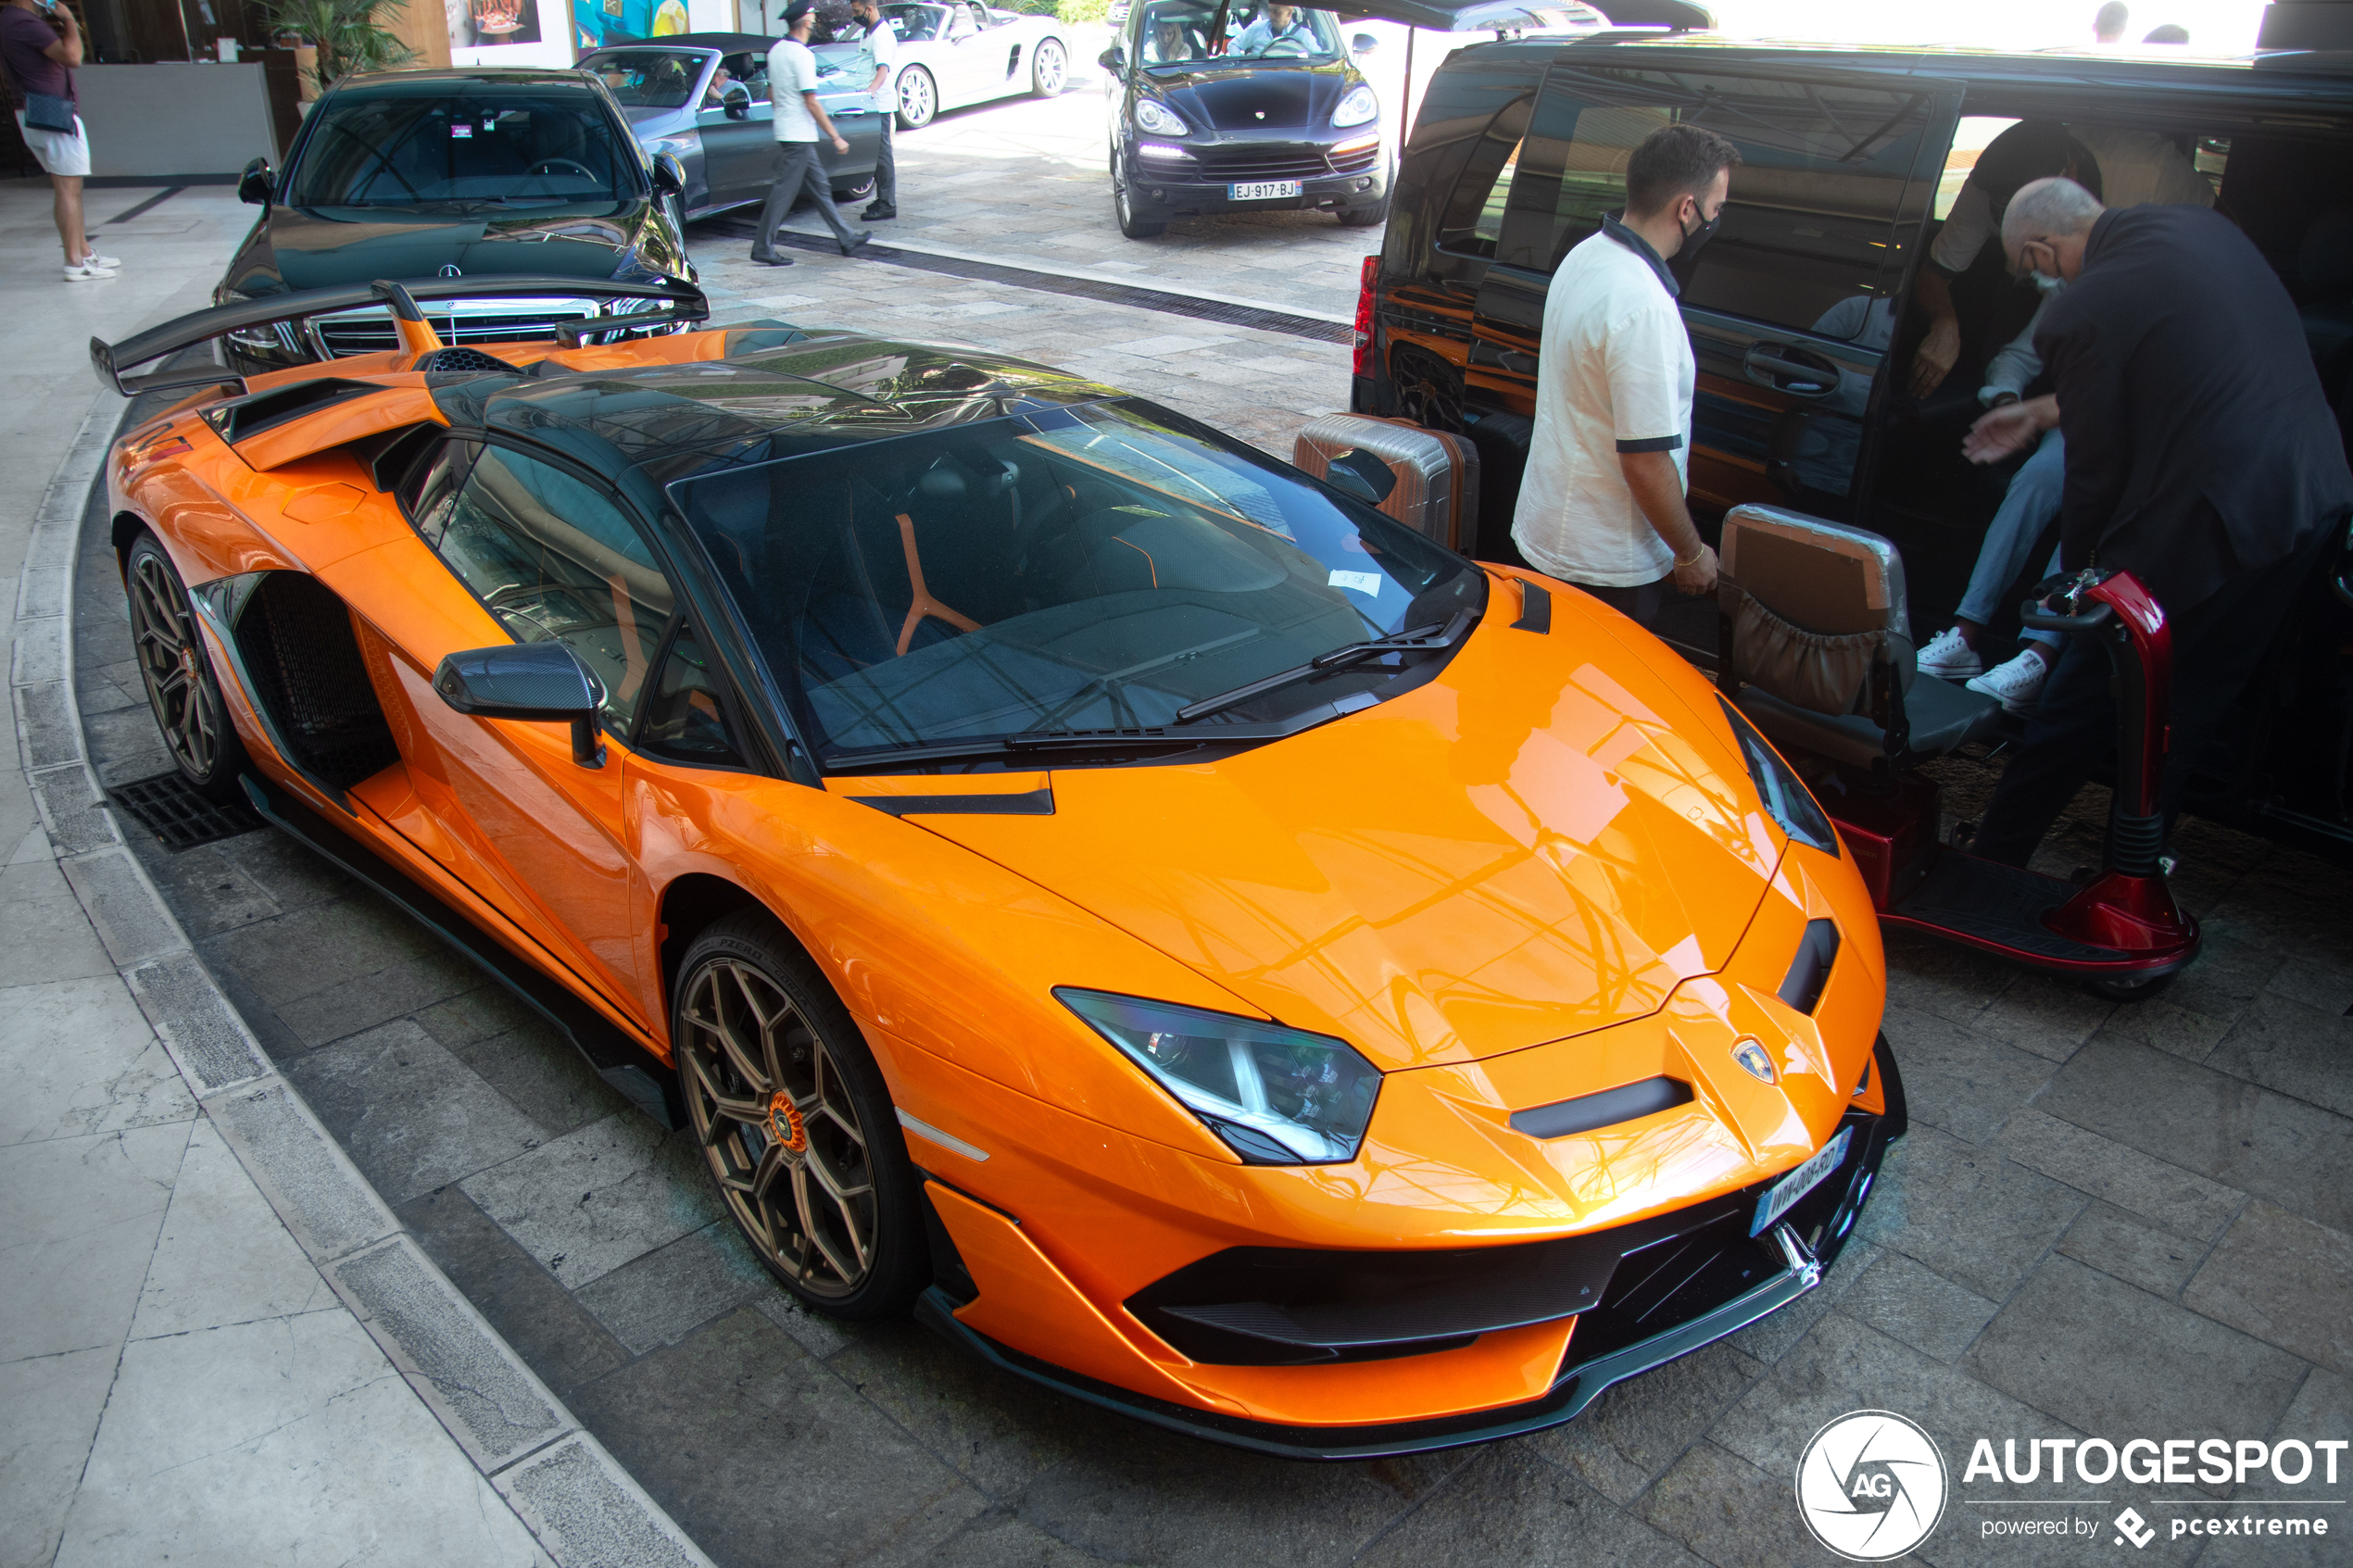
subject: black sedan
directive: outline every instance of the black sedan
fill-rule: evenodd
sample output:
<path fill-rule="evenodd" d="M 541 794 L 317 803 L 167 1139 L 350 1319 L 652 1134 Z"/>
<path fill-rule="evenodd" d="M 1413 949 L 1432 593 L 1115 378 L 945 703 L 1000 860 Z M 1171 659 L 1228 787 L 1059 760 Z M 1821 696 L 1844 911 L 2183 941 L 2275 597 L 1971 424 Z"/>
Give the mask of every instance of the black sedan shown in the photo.
<path fill-rule="evenodd" d="M 1110 163 L 1116 218 L 1129 238 L 1155 237 L 1176 217 L 1237 210 L 1327 209 L 1352 227 L 1378 225 L 1387 215 L 1390 172 L 1384 147 L 1379 97 L 1351 58 L 1374 44 L 1362 33 L 1344 45 L 1333 15 L 1263 0 L 1151 0 L 1131 6 L 1117 43 L 1100 58 L 1110 82 Z"/>
<path fill-rule="evenodd" d="M 371 280 L 521 274 L 655 283 L 696 278 L 670 201 L 684 186 L 676 160 L 642 152 L 605 85 L 579 72 L 516 69 L 414 71 L 351 76 L 329 90 L 307 118 L 282 175 L 259 158 L 246 168 L 239 194 L 264 209 L 214 292 L 217 305 Z M 393 346 L 396 329 L 381 307 L 230 332 L 223 345 L 232 369 L 245 374 Z M 546 338 L 555 327 L 642 303 L 557 295 L 448 300 L 436 305 L 434 322 L 446 342 L 465 345 Z"/>

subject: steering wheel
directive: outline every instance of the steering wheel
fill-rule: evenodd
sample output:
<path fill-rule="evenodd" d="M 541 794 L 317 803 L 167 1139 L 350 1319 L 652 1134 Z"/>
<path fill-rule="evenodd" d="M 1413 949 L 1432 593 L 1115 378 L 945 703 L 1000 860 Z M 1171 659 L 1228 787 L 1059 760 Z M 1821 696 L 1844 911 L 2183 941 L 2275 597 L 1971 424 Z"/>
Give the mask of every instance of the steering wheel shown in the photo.
<path fill-rule="evenodd" d="M 535 177 L 556 172 L 568 171 L 593 184 L 598 182 L 598 176 L 576 161 L 560 157 L 547 157 L 540 160 L 528 169 L 525 177 Z"/>
<path fill-rule="evenodd" d="M 1309 47 L 1301 40 L 1288 36 L 1273 40 L 1261 53 L 1264 57 L 1286 56 L 1290 57 L 1305 57 L 1309 53 Z"/>

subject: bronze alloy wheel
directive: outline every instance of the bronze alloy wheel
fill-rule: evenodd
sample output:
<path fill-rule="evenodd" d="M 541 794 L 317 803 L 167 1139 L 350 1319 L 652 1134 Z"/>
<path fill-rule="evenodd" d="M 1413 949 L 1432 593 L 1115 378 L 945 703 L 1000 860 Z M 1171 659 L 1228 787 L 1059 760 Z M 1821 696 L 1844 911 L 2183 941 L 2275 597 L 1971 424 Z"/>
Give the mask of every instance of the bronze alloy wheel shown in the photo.
<path fill-rule="evenodd" d="M 855 1028 L 804 958 L 786 950 L 773 922 L 737 917 L 711 929 L 688 951 L 672 1037 L 692 1128 L 727 1206 L 763 1262 L 799 1296 L 842 1315 L 869 1316 L 904 1311 L 923 1281 L 909 1274 L 925 1261 L 912 1207 L 913 1179 L 888 1097 Z"/>
<path fill-rule="evenodd" d="M 174 566 L 154 537 L 144 534 L 133 546 L 126 562 L 126 581 L 136 659 L 154 715 L 179 770 L 201 793 L 219 798 L 233 797 L 245 759 L 243 746 L 228 719 L 187 598 Z"/>

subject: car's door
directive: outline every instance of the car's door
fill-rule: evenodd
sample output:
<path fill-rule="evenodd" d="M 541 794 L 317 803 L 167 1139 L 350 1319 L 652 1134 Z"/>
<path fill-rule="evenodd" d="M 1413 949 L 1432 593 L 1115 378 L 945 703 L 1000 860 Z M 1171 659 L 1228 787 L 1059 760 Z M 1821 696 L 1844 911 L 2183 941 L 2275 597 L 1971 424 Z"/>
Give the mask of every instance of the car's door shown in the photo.
<path fill-rule="evenodd" d="M 1624 204 L 1625 161 L 1645 136 L 1672 122 L 1699 124 L 1729 137 L 1741 150 L 1720 230 L 1697 256 L 1674 261 L 1698 369 L 1689 485 L 1694 512 L 1712 513 L 1744 501 L 1792 504 L 1833 517 L 1854 517 L 1868 470 L 1867 415 L 1891 352 L 1902 288 L 1958 107 L 1957 90 L 1855 72 L 1793 68 L 1785 74 L 1741 76 L 1720 69 L 1633 69 L 1586 66 L 1571 54 L 1552 65 L 1513 164 L 1491 261 L 1477 287 L 1470 381 L 1516 412 L 1531 414 L 1545 291 L 1561 257 Z"/>
<path fill-rule="evenodd" d="M 829 142 L 819 141 L 820 158 L 836 190 L 855 190 L 871 177 L 877 158 L 881 131 L 881 115 L 875 99 L 864 90 L 871 77 L 860 78 L 853 50 L 829 48 L 819 56 L 820 82 L 818 101 L 849 147 L 846 152 L 836 152 Z"/>
<path fill-rule="evenodd" d="M 975 19 L 974 9 L 963 3 L 946 6 L 945 44 L 935 53 L 941 60 L 939 88 L 941 106 L 945 107 L 992 96 L 999 93 L 1003 74 L 1000 41 L 983 30 Z"/>
<path fill-rule="evenodd" d="M 600 723 L 609 744 L 602 767 L 574 760 L 568 725 L 484 719 L 459 714 L 425 689 L 405 693 L 420 732 L 411 749 L 434 775 L 445 825 L 498 881 L 493 900 L 520 912 L 520 923 L 558 932 L 568 964 L 648 1024 L 635 948 L 646 900 L 642 878 L 626 847 L 623 752 L 673 618 L 673 591 L 645 535 L 623 504 L 591 474 L 558 460 L 500 445 L 454 442 L 411 512 L 418 534 L 508 635 L 517 641 L 562 641 L 583 659 L 606 689 Z M 417 668 L 429 670 L 451 649 L 413 650 Z"/>
<path fill-rule="evenodd" d="M 713 207 L 740 204 L 763 197 L 774 168 L 775 144 L 765 55 L 747 52 L 723 56 L 721 65 L 730 75 L 720 105 L 699 108 L 697 118 L 703 144 L 706 174 Z"/>

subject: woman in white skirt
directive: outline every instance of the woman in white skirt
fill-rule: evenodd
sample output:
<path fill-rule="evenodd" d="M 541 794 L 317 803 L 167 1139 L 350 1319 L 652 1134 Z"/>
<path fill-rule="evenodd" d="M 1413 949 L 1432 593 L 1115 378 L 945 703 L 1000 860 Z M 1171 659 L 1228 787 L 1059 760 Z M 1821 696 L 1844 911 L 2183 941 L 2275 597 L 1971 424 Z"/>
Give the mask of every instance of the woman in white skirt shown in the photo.
<path fill-rule="evenodd" d="M 70 282 L 113 277 L 120 262 L 96 254 L 86 234 L 82 208 L 82 184 L 90 169 L 90 154 L 84 129 L 78 114 L 72 71 L 84 58 L 82 33 L 72 11 L 53 0 L 6 0 L 0 6 L 0 68 L 19 128 L 28 147 L 52 180 L 54 213 L 65 257 L 64 276 Z M 71 131 L 48 129 L 28 123 L 29 94 L 65 102 Z"/>

